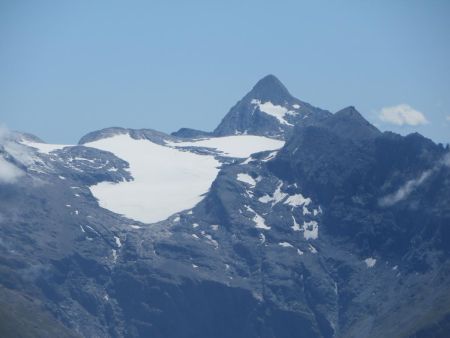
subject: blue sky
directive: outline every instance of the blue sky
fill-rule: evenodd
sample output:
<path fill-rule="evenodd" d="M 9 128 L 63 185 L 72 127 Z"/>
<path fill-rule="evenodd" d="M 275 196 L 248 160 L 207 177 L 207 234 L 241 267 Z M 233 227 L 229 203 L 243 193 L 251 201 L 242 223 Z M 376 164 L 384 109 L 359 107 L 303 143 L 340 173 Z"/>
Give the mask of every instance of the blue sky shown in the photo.
<path fill-rule="evenodd" d="M 389 129 L 403 134 L 417 131 L 438 142 L 450 143 L 450 1 L 256 1 L 20 1 L 0 1 L 0 122 L 12 129 L 34 133 L 48 142 L 59 143 L 73 143 L 89 131 L 111 126 L 155 129 L 170 132 L 184 126 L 212 130 L 231 107 L 265 74 L 276 74 L 295 97 L 333 112 L 352 104 L 370 121 L 383 130 Z"/>

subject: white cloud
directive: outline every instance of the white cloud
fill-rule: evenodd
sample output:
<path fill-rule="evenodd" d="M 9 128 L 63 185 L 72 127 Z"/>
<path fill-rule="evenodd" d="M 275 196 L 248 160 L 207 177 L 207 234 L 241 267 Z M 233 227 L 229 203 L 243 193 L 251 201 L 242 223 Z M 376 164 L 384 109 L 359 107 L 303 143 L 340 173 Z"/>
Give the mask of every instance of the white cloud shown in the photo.
<path fill-rule="evenodd" d="M 13 164 L 9 162 L 2 156 L 0 156 L 0 183 L 15 183 L 20 177 L 24 175 L 23 171 Z"/>
<path fill-rule="evenodd" d="M 450 122 L 450 115 L 446 117 L 446 119 L 449 123 Z"/>
<path fill-rule="evenodd" d="M 424 171 L 421 175 L 414 179 L 409 180 L 404 184 L 395 192 L 383 197 L 379 201 L 379 206 L 391 206 L 402 200 L 406 198 L 416 189 L 421 185 L 435 172 L 444 166 L 445 167 L 450 167 L 450 153 L 445 154 L 439 162 L 432 168 Z"/>
<path fill-rule="evenodd" d="M 450 167 L 450 153 L 448 153 L 443 157 L 442 162 L 442 164 L 445 166 Z"/>
<path fill-rule="evenodd" d="M 379 118 L 383 121 L 389 123 L 402 126 L 403 125 L 409 125 L 414 126 L 429 123 L 423 113 L 413 108 L 407 104 L 399 104 L 399 105 L 387 107 L 382 108 L 379 114 Z"/>
<path fill-rule="evenodd" d="M 418 187 L 432 174 L 433 170 L 427 170 L 421 174 L 418 178 L 414 179 L 408 181 L 395 192 L 384 197 L 378 202 L 382 206 L 390 206 L 406 198 Z"/>
<path fill-rule="evenodd" d="M 14 153 L 14 155 L 22 155 L 17 157 L 19 157 L 19 161 L 25 156 L 25 152 L 21 151 L 20 145 L 16 144 L 11 141 L 13 135 L 9 129 L 0 124 L 0 184 L 11 183 L 16 183 L 20 177 L 26 173 L 22 170 L 12 163 L 6 160 L 4 156 L 1 153 L 5 152 L 9 154 Z M 17 162 L 18 159 L 14 156 Z"/>

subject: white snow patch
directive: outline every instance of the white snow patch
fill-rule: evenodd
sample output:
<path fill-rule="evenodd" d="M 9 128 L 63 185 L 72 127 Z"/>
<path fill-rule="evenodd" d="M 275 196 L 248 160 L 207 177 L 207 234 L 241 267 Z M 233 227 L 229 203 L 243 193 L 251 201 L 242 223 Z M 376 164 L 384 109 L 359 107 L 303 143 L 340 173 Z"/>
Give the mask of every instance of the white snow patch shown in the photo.
<path fill-rule="evenodd" d="M 219 225 L 215 224 L 214 224 L 210 226 L 213 231 L 217 231 L 219 227 Z"/>
<path fill-rule="evenodd" d="M 281 124 L 292 126 L 294 126 L 292 124 L 285 120 L 285 114 L 294 115 L 298 113 L 294 112 L 291 111 L 285 107 L 278 105 L 274 105 L 272 102 L 268 101 L 264 103 L 261 103 L 261 101 L 256 99 L 254 99 L 250 102 L 254 105 L 258 107 L 260 111 L 272 116 L 276 118 L 279 122 Z"/>
<path fill-rule="evenodd" d="M 318 223 L 315 221 L 310 221 L 308 222 L 304 222 L 302 226 L 303 233 L 304 237 L 306 240 L 313 239 L 317 239 L 318 237 Z"/>
<path fill-rule="evenodd" d="M 94 159 L 90 159 L 82 157 L 77 157 L 79 156 L 72 158 L 69 159 L 69 161 L 75 160 L 78 161 L 86 161 L 91 163 L 94 164 L 96 163 L 96 160 Z"/>
<path fill-rule="evenodd" d="M 196 239 L 199 239 L 198 235 L 194 234 L 192 234 L 192 237 Z"/>
<path fill-rule="evenodd" d="M 156 144 L 144 139 L 136 140 L 125 134 L 121 134 L 108 138 L 85 144 L 87 146 L 112 152 L 129 163 L 133 181 L 116 183 L 102 182 L 89 188 L 99 202 L 100 206 L 130 218 L 146 223 L 151 223 L 163 220 L 178 211 L 191 208 L 203 199 L 202 195 L 207 192 L 211 184 L 217 175 L 220 163 L 212 156 L 200 155 Z"/>
<path fill-rule="evenodd" d="M 398 266 L 396 265 L 391 269 L 395 271 L 398 269 Z"/>
<path fill-rule="evenodd" d="M 287 204 L 294 207 L 304 205 L 306 206 L 310 204 L 311 203 L 311 199 L 310 198 L 306 198 L 301 194 L 290 195 L 285 201 L 284 204 Z"/>
<path fill-rule="evenodd" d="M 117 252 L 115 249 L 112 249 L 113 262 L 116 263 L 118 257 Z"/>
<path fill-rule="evenodd" d="M 305 253 L 299 249 L 297 249 L 297 250 L 298 255 L 302 255 Z"/>
<path fill-rule="evenodd" d="M 203 234 L 206 239 L 216 248 L 214 249 L 218 249 L 219 245 L 217 241 L 214 239 L 213 239 L 211 235 L 207 234 Z"/>
<path fill-rule="evenodd" d="M 194 228 L 196 228 L 200 225 L 197 223 L 193 223 L 192 226 Z"/>
<path fill-rule="evenodd" d="M 258 199 L 258 201 L 260 201 L 262 203 L 270 203 L 268 202 L 272 201 L 272 197 L 266 194 L 266 195 L 263 196 Z"/>
<path fill-rule="evenodd" d="M 303 215 L 307 215 L 311 214 L 311 213 L 305 205 L 303 205 Z"/>
<path fill-rule="evenodd" d="M 300 105 L 298 104 L 294 104 L 291 106 L 295 109 L 299 109 L 300 107 Z"/>
<path fill-rule="evenodd" d="M 198 267 L 198 265 L 194 264 L 192 264 L 192 267 L 195 269 L 199 268 Z"/>
<path fill-rule="evenodd" d="M 266 230 L 270 230 L 271 228 L 271 227 L 266 225 L 265 223 L 265 219 L 258 214 L 256 212 L 253 220 L 255 222 L 256 226 L 256 228 L 260 228 Z"/>
<path fill-rule="evenodd" d="M 372 268 L 374 265 L 375 267 L 376 261 L 377 260 L 371 257 L 368 258 L 367 258 L 363 261 L 365 262 L 367 267 L 370 268 Z"/>
<path fill-rule="evenodd" d="M 71 147 L 72 145 L 51 144 L 43 143 L 31 142 L 24 140 L 20 142 L 27 146 L 34 148 L 38 150 L 38 152 L 45 154 L 48 154 L 53 151 L 62 149 L 66 147 Z"/>
<path fill-rule="evenodd" d="M 179 222 L 180 220 L 180 216 L 176 216 L 173 220 L 173 222 Z"/>
<path fill-rule="evenodd" d="M 266 157 L 261 160 L 261 161 L 266 162 L 274 158 L 275 158 L 276 154 L 277 156 L 278 151 L 274 151 L 270 153 L 266 156 Z"/>
<path fill-rule="evenodd" d="M 69 208 L 72 206 L 69 204 L 64 205 Z"/>
<path fill-rule="evenodd" d="M 314 240 L 318 238 L 318 233 L 319 227 L 317 222 L 315 221 L 304 222 L 301 226 L 297 223 L 294 217 L 295 216 L 292 216 L 293 222 L 293 226 L 291 227 L 293 231 L 303 231 L 303 235 L 306 240 L 313 239 L 315 239 Z"/>
<path fill-rule="evenodd" d="M 118 248 L 120 248 L 122 245 L 120 238 L 116 236 L 114 236 L 115 242 Z"/>
<path fill-rule="evenodd" d="M 239 173 L 237 176 L 237 180 L 241 182 L 249 184 L 252 188 L 254 188 L 256 184 L 255 178 L 254 180 L 250 175 L 249 175 L 245 173 Z"/>
<path fill-rule="evenodd" d="M 95 230 L 95 229 L 88 225 L 85 226 L 88 228 L 93 232 L 98 235 L 100 234 Z"/>
<path fill-rule="evenodd" d="M 83 233 L 85 233 L 86 232 L 82 225 L 80 225 L 80 228 Z"/>
<path fill-rule="evenodd" d="M 286 247 L 293 247 L 293 245 L 287 242 L 281 242 L 277 244 L 281 245 L 279 246 Z"/>
<path fill-rule="evenodd" d="M 244 164 L 248 164 L 254 160 L 251 155 L 250 157 L 249 157 L 243 162 L 241 163 Z"/>
<path fill-rule="evenodd" d="M 66 180 L 67 179 L 63 176 L 59 175 L 58 177 L 62 180 Z"/>
<path fill-rule="evenodd" d="M 318 253 L 317 252 L 316 248 L 310 244 L 309 247 L 310 252 L 314 254 Z"/>
<path fill-rule="evenodd" d="M 280 183 L 277 187 L 277 188 L 273 194 L 273 200 L 272 205 L 274 205 L 282 201 L 287 195 L 286 193 L 282 193 L 281 191 L 282 183 Z"/>
<path fill-rule="evenodd" d="M 293 222 L 293 226 L 291 227 L 293 231 L 300 231 L 303 229 L 301 229 L 299 224 L 296 221 L 294 216 L 292 215 Z"/>
<path fill-rule="evenodd" d="M 77 210 L 74 211 L 75 215 L 79 215 L 79 211 Z"/>
<path fill-rule="evenodd" d="M 272 196 L 266 195 L 263 196 L 258 199 L 259 201 L 263 203 L 267 203 L 271 202 L 272 206 L 282 201 L 287 195 L 286 193 L 281 192 L 282 183 L 280 183 L 277 187 Z"/>
<path fill-rule="evenodd" d="M 236 136 L 230 136 L 210 138 L 184 142 L 166 142 L 166 145 L 174 147 L 203 147 L 216 149 L 225 156 L 241 158 L 248 158 L 251 154 L 263 151 L 279 149 L 284 145 L 284 141 L 273 139 L 267 137 L 250 135 L 240 135 Z"/>
<path fill-rule="evenodd" d="M 142 226 L 134 225 L 128 225 L 133 229 L 140 229 L 141 227 Z"/>
<path fill-rule="evenodd" d="M 253 210 L 251 207 L 247 206 L 246 205 L 246 209 L 255 215 L 252 220 L 255 224 L 255 227 L 260 229 L 269 230 L 271 229 L 271 227 L 266 225 L 265 223 L 265 219 Z"/>

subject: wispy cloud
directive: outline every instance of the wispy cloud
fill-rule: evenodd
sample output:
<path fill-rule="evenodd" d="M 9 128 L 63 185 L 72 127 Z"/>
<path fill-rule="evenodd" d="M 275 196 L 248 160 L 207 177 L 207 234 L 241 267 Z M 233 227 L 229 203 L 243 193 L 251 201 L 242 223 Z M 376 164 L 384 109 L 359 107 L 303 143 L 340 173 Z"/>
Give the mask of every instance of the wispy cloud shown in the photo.
<path fill-rule="evenodd" d="M 406 198 L 431 175 L 433 170 L 427 170 L 421 174 L 418 178 L 414 179 L 408 181 L 395 192 L 386 196 L 381 198 L 379 202 L 380 206 L 390 206 Z"/>
<path fill-rule="evenodd" d="M 0 156 L 0 183 L 16 183 L 20 177 L 24 175 L 23 171 L 13 164 L 9 162 L 1 155 Z"/>
<path fill-rule="evenodd" d="M 406 125 L 416 126 L 428 123 L 428 121 L 423 113 L 415 109 L 407 104 L 400 104 L 394 106 L 386 107 L 382 108 L 379 113 L 379 118 L 384 122 L 393 124 L 401 126 Z"/>
<path fill-rule="evenodd" d="M 9 143 L 10 143 L 11 133 L 6 127 L 0 125 L 0 184 L 7 184 L 16 183 L 20 177 L 24 175 L 23 171 L 15 165 L 7 160 L 2 152 L 5 151 Z"/>
<path fill-rule="evenodd" d="M 450 153 L 448 153 L 442 160 L 442 165 L 450 167 Z"/>
<path fill-rule="evenodd" d="M 417 178 L 409 180 L 404 184 L 396 191 L 392 193 L 385 196 L 379 200 L 379 205 L 385 207 L 391 206 L 402 200 L 406 198 L 416 189 L 426 181 L 433 173 L 441 168 L 441 167 L 446 166 L 450 167 L 450 153 L 445 156 L 438 163 L 434 168 L 425 171 L 420 174 Z"/>

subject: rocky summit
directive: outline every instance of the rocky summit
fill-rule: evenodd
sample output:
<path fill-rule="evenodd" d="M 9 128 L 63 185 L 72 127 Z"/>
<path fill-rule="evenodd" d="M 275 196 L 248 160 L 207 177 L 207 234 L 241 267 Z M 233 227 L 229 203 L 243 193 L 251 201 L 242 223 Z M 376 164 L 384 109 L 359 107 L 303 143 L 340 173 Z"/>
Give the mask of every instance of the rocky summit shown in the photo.
<path fill-rule="evenodd" d="M 416 133 L 405 136 L 377 130 L 352 106 L 333 114 L 293 97 L 276 76 L 268 75 L 230 109 L 215 130 L 210 132 L 184 128 L 170 135 L 149 129 L 108 128 L 83 136 L 77 145 L 48 144 L 29 134 L 5 131 L 0 139 L 0 337 L 146 337 L 177 338 L 412 337 L 450 337 L 450 150 Z"/>
<path fill-rule="evenodd" d="M 268 75 L 262 79 L 254 86 L 252 90 L 233 106 L 213 132 L 213 135 L 220 136 L 229 135 L 248 134 L 261 135 L 283 139 L 289 138 L 295 125 L 306 125 L 314 123 L 323 119 L 331 115 L 328 111 L 317 108 L 292 96 L 284 85 L 274 75 Z"/>

